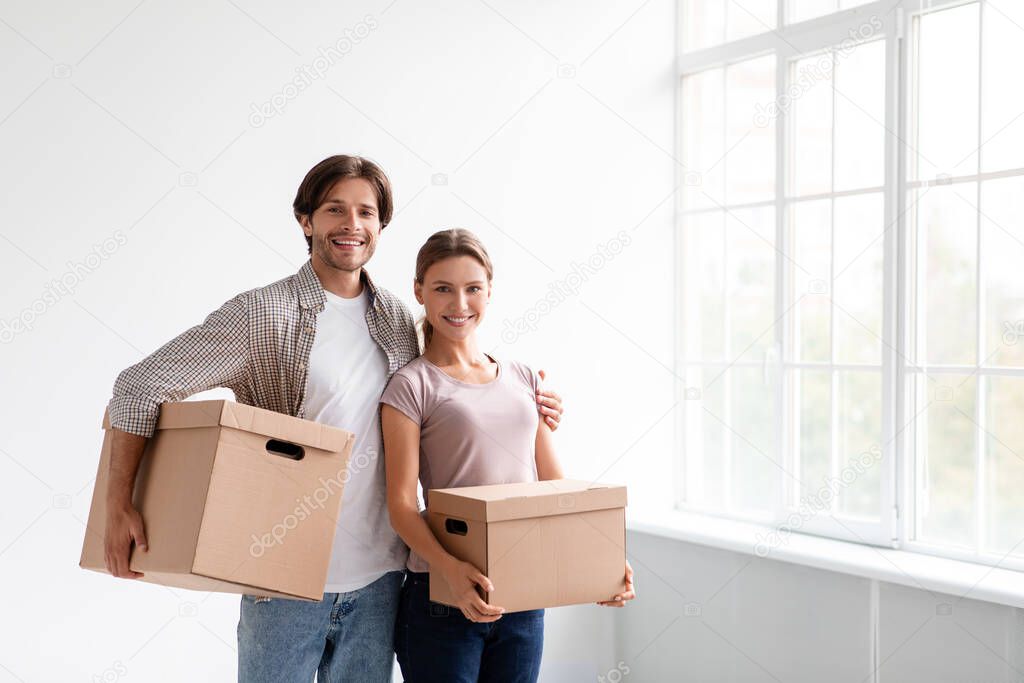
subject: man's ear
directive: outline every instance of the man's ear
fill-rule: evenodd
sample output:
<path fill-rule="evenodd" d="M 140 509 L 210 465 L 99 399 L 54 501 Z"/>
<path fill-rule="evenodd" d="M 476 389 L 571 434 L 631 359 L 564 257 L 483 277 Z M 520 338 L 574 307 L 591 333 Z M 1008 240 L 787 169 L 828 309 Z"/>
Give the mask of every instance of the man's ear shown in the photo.
<path fill-rule="evenodd" d="M 305 235 L 311 237 L 313 230 L 309 215 L 301 215 L 297 218 L 299 223 L 302 228 Z"/>
<path fill-rule="evenodd" d="M 418 303 L 422 305 L 423 303 L 422 288 L 422 284 L 414 280 L 414 295 Z"/>

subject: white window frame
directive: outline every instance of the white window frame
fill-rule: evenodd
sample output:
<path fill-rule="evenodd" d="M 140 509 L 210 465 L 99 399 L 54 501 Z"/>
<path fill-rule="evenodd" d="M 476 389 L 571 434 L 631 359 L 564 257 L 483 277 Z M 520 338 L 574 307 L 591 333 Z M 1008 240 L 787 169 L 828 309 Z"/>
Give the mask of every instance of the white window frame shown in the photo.
<path fill-rule="evenodd" d="M 899 142 L 914 133 L 909 86 L 912 82 L 911 24 L 922 14 L 976 1 L 966 0 L 881 0 L 791 25 L 785 25 L 785 0 L 779 0 L 776 30 L 689 53 L 680 42 L 685 34 L 683 0 L 679 0 L 677 34 L 680 38 L 676 77 L 676 158 L 683 159 L 682 113 L 684 76 L 773 53 L 776 57 L 775 87 L 777 98 L 785 91 L 792 60 L 837 47 L 850 37 L 849 31 L 877 16 L 882 22 L 876 38 L 885 42 L 885 128 L 883 204 L 884 221 L 882 338 L 891 342 L 883 345 L 881 362 L 882 384 L 881 429 L 882 447 L 879 521 L 842 517 L 842 525 L 826 514 L 802 522 L 799 532 L 871 545 L 891 547 L 979 563 L 1024 568 L 1024 563 L 991 554 L 964 552 L 915 540 L 916 518 L 914 427 L 906 409 L 914 405 L 908 373 L 944 371 L 983 372 L 972 366 L 917 368 L 908 362 L 912 332 L 909 317 L 907 199 L 908 190 L 928 184 L 922 181 L 908 181 L 908 149 Z M 715 362 L 683 358 L 685 257 L 682 222 L 687 214 L 679 192 L 676 205 L 675 274 L 675 363 L 679 377 L 684 377 L 688 368 L 758 367 L 772 365 L 777 372 L 776 398 L 781 406 L 789 401 L 786 369 L 797 369 L 808 364 L 791 362 L 778 353 L 764 361 Z M 786 196 L 789 155 L 786 111 L 781 108 L 776 119 L 775 200 L 728 207 L 733 208 L 774 204 L 776 235 L 775 320 L 784 312 L 789 273 L 782 254 L 789 253 L 788 209 L 794 198 Z M 675 508 L 688 512 L 709 513 L 706 509 L 687 505 L 685 448 L 687 401 L 685 383 L 676 382 L 675 448 L 676 452 Z M 787 470 L 794 473 L 795 453 L 788 443 L 782 419 L 776 425 L 776 455 Z M 737 514 L 714 512 L 714 516 L 757 522 L 773 527 L 784 526 L 793 508 L 781 506 L 770 519 L 755 519 Z M 789 349 L 788 325 L 775 324 L 775 348 Z M 953 182 L 966 182 L 1009 175 L 1024 175 L 1022 171 L 990 173 L 953 178 Z M 783 477 L 783 502 L 794 499 L 790 477 Z M 846 366 L 832 362 L 807 365 L 822 370 L 843 370 Z M 683 186 L 688 170 L 676 165 L 676 187 Z M 997 371 L 986 369 L 984 373 L 1024 376 L 1024 369 Z M 983 505 L 982 492 L 976 492 L 975 505 Z"/>
<path fill-rule="evenodd" d="M 1020 571 L 1024 571 L 1024 558 L 979 550 L 985 539 L 985 514 L 987 500 L 985 484 L 986 442 L 984 431 L 985 391 L 984 383 L 988 377 L 1024 377 L 1024 367 L 982 367 L 985 325 L 981 317 L 983 292 L 981 284 L 982 271 L 980 214 L 976 212 L 976 308 L 978 315 L 976 335 L 975 365 L 902 363 L 900 367 L 900 385 L 903 391 L 901 403 L 904 408 L 917 405 L 913 384 L 907 380 L 907 374 L 938 375 L 949 373 L 974 375 L 977 379 L 974 424 L 976 444 L 974 454 L 975 476 L 973 549 L 962 549 L 955 546 L 938 544 L 919 539 L 917 531 L 921 520 L 917 486 L 923 465 L 917 453 L 919 431 L 908 429 L 901 437 L 900 493 L 908 512 L 901 520 L 899 531 L 902 549 L 931 555 Z M 975 182 L 976 186 L 975 204 L 979 207 L 982 184 L 985 180 L 1024 176 L 1024 168 L 982 172 L 980 166 L 984 151 L 980 111 L 985 83 L 982 71 L 984 59 L 979 55 L 978 93 L 979 105 L 978 140 L 979 167 L 975 173 L 950 177 L 940 180 L 909 180 L 909 166 L 905 166 L 899 196 L 902 213 L 910 190 L 931 186 Z M 931 0 L 931 6 L 907 13 L 907 38 L 903 47 L 903 76 L 908 84 L 912 82 L 914 64 L 910 57 L 916 49 L 913 25 L 925 12 L 970 4 L 977 0 Z M 912 310 L 912 303 L 901 295 L 900 308 L 901 320 L 905 320 L 899 341 L 905 358 L 913 358 L 914 330 L 923 320 L 920 309 Z M 916 115 L 914 98 L 908 87 L 902 94 L 901 108 L 906 114 L 902 122 L 901 138 L 910 140 L 916 139 Z M 913 256 L 910 232 L 901 229 L 901 281 L 907 283 L 901 294 L 909 292 L 909 261 Z M 984 50 L 983 36 L 986 14 L 986 2 L 979 2 L 979 52 Z"/>

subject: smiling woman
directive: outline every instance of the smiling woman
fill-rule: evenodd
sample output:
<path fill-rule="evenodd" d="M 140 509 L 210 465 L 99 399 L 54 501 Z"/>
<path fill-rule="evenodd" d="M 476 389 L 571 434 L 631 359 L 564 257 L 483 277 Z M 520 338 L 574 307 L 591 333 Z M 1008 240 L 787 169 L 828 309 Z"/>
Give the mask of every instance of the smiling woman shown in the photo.
<path fill-rule="evenodd" d="M 415 272 L 414 296 L 424 307 L 424 353 L 394 374 L 380 400 L 390 523 L 411 549 L 396 627 L 396 654 L 406 681 L 501 681 L 532 683 L 538 679 L 544 638 L 544 609 L 506 611 L 501 605 L 486 603 L 477 588 L 491 593 L 495 586 L 478 566 L 450 554 L 438 541 L 420 512 L 417 493 L 420 488 L 429 509 L 432 489 L 563 479 L 548 425 L 538 417 L 533 401 L 541 391 L 542 376 L 521 362 L 497 359 L 481 351 L 475 332 L 485 319 L 492 292 L 493 265 L 482 242 L 468 230 L 454 229 L 435 232 L 418 251 Z M 633 598 L 632 570 L 625 564 L 621 592 L 597 604 L 620 607 Z M 450 606 L 430 601 L 430 581 L 453 596 Z"/>
<path fill-rule="evenodd" d="M 426 310 L 435 311 L 435 315 L 425 315 L 422 321 L 423 342 L 425 347 L 429 345 L 436 325 L 444 324 L 455 329 L 477 324 L 482 314 L 482 308 L 490 301 L 493 266 L 485 248 L 469 231 L 453 229 L 435 233 L 423 246 L 418 254 L 415 276 L 417 298 L 425 305 L 428 298 L 431 304 Z M 427 270 L 432 265 L 437 265 L 435 272 L 428 283 Z M 446 263 L 440 259 L 444 256 L 454 257 Z M 454 287 L 452 281 L 459 279 L 459 287 Z M 458 291 L 463 289 L 467 292 L 464 298 Z"/>

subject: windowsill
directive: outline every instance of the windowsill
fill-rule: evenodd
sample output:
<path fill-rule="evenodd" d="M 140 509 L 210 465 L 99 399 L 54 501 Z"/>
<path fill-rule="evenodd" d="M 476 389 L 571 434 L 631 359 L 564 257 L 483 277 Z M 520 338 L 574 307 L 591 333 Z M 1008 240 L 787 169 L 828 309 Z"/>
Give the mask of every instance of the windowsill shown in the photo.
<path fill-rule="evenodd" d="M 785 544 L 772 548 L 765 558 L 813 567 L 951 595 L 955 598 L 962 596 L 1024 609 L 1024 572 L 938 557 L 910 551 L 882 548 L 798 533 L 792 533 Z M 674 510 L 659 513 L 631 510 L 627 520 L 628 530 L 756 556 L 757 534 L 766 534 L 768 527 L 711 516 Z"/>

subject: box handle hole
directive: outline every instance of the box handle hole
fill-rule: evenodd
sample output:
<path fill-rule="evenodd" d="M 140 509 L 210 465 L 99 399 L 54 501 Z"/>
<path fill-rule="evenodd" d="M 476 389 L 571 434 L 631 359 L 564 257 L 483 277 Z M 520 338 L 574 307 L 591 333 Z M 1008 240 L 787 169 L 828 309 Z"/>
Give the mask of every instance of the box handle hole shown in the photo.
<path fill-rule="evenodd" d="M 445 529 L 448 533 L 463 536 L 467 535 L 468 530 L 468 526 L 466 522 L 462 520 L 448 518 L 445 522 Z"/>
<path fill-rule="evenodd" d="M 269 454 L 287 458 L 298 461 L 304 459 L 304 449 L 300 446 L 296 444 L 284 441 L 273 439 L 267 440 L 266 449 Z"/>

